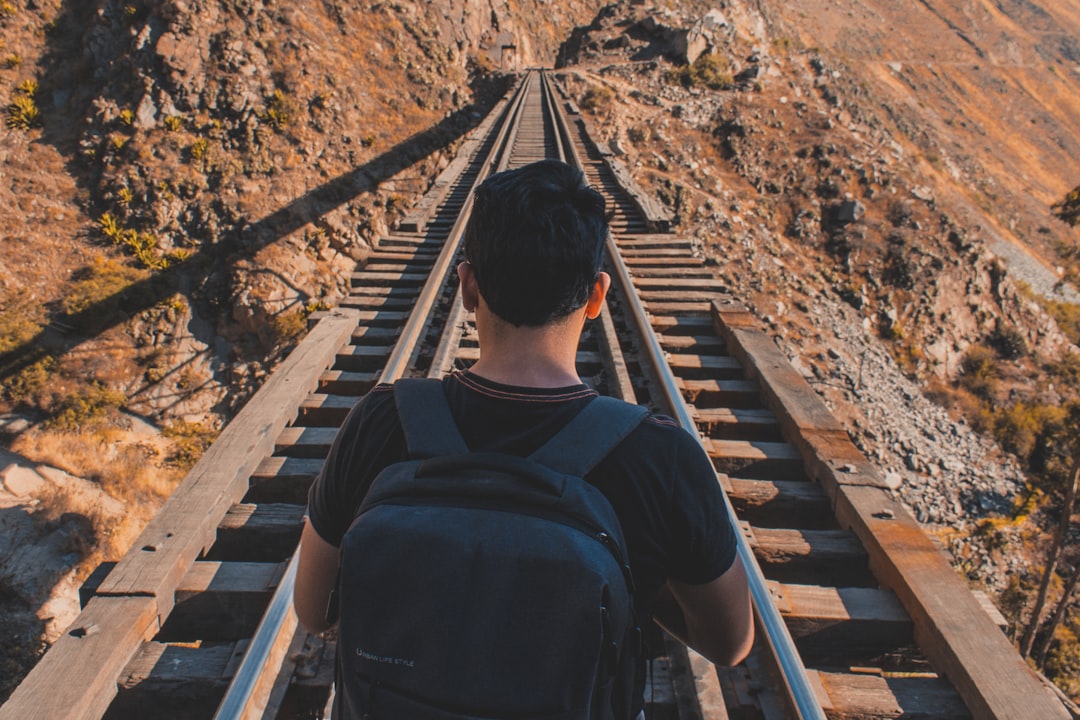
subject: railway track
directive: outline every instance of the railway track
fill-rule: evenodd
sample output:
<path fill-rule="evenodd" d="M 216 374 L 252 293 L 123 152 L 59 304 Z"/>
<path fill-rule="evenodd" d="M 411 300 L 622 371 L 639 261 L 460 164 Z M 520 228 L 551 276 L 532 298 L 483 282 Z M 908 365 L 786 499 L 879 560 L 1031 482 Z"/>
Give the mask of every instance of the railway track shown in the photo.
<path fill-rule="evenodd" d="M 1068 718 L 1070 714 L 1013 651 L 991 606 L 971 593 L 907 512 L 889 496 L 879 475 L 780 351 L 705 267 L 688 240 L 668 232 L 665 216 L 628 185 L 627 174 L 590 135 L 586 122 L 546 74 L 528 73 L 475 131 L 417 207 L 354 274 L 351 294 L 335 310 L 322 314 L 308 335 L 222 434 L 124 558 L 87 581 L 83 613 L 0 710 L 0 718 L 154 718 L 318 717 L 327 705 L 333 678 L 333 640 L 299 632 L 291 608 L 292 557 L 300 532 L 307 490 L 348 410 L 372 385 L 408 375 L 436 376 L 470 365 L 478 355 L 474 330 L 456 298 L 452 268 L 474 186 L 492 172 L 553 156 L 580 165 L 614 210 L 607 263 L 615 282 L 609 305 L 584 335 L 578 356 L 579 375 L 602 392 L 656 408 L 699 433 L 743 532 L 740 553 L 751 568 L 759 639 L 749 660 L 735 668 L 717 670 L 672 640 L 660 642 L 651 666 L 647 709 L 651 718 L 927 718 Z"/>

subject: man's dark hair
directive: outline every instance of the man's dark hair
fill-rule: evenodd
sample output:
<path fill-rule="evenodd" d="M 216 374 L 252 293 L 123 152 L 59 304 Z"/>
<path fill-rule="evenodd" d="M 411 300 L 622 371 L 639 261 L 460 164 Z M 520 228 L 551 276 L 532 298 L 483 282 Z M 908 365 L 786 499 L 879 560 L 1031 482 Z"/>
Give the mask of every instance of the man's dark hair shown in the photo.
<path fill-rule="evenodd" d="M 568 314 L 586 303 L 598 273 L 607 230 L 604 198 L 587 184 L 581 171 L 557 160 L 545 160 L 516 169 L 492 175 L 476 191 L 472 214 L 464 232 L 464 256 L 471 263 L 481 296 L 495 315 L 516 326 L 541 326 Z"/>

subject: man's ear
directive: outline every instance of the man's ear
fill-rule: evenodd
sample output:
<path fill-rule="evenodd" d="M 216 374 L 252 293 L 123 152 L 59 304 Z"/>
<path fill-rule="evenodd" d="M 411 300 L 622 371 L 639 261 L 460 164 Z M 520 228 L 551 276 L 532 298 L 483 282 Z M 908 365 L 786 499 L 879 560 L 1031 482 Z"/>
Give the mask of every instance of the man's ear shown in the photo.
<path fill-rule="evenodd" d="M 462 261 L 457 267 L 463 305 L 466 310 L 471 312 L 475 310 L 479 301 L 479 292 L 472 266 L 468 261 Z"/>
<path fill-rule="evenodd" d="M 591 291 L 590 296 L 585 306 L 585 314 L 587 319 L 594 319 L 600 315 L 603 307 L 605 298 L 611 284 L 611 279 L 608 273 L 602 271 L 598 274 Z"/>

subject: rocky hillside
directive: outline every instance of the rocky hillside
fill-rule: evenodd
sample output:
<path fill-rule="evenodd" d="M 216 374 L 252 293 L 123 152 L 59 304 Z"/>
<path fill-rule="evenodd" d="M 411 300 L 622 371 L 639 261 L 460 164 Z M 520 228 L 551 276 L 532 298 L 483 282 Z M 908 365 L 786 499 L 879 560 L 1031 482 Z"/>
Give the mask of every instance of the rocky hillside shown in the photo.
<path fill-rule="evenodd" d="M 0 95 L 8 105 L 0 150 L 0 383 L 0 440 L 13 448 L 0 470 L 18 542 L 57 546 L 64 560 L 36 587 L 0 571 L 0 615 L 30 620 L 1 630 L 2 677 L 15 678 L 40 650 L 44 625 L 36 609 L 55 582 L 72 584 L 89 560 L 120 548 L 149 510 L 127 519 L 77 506 L 85 477 L 131 507 L 152 507 L 301 333 L 309 312 L 339 299 L 354 263 L 414 200 L 507 84 L 500 70 L 559 64 L 563 81 L 629 174 L 671 209 L 680 231 L 696 238 L 723 282 L 750 305 L 919 517 L 953 551 L 958 567 L 996 591 L 1032 574 L 1039 561 L 1019 541 L 1042 538 L 1042 524 L 1023 522 L 1022 501 L 1035 497 L 1029 467 L 1054 408 L 1073 397 L 1056 368 L 1075 351 L 1057 322 L 1077 298 L 1060 279 L 1080 276 L 1079 234 L 1051 217 L 1049 206 L 1080 181 L 1080 5 L 1077 0 L 903 6 L 881 0 L 799 3 L 683 2 L 508 0 L 362 3 L 252 0 L 7 0 L 0 3 Z M 988 438 L 998 427 L 1015 429 L 1011 460 Z"/>
<path fill-rule="evenodd" d="M 725 2 L 700 15 L 624 3 L 605 8 L 591 25 L 575 31 L 559 55 L 564 79 L 617 159 L 671 208 L 681 232 L 694 236 L 724 282 L 756 311 L 798 367 L 845 421 L 853 438 L 878 464 L 900 497 L 952 553 L 959 569 L 1001 596 L 1016 623 L 1026 622 L 1023 599 L 1037 581 L 1047 534 L 1068 468 L 1069 435 L 1062 406 L 1078 399 L 1076 334 L 1062 332 L 1077 294 L 1064 279 L 1072 276 L 1079 234 L 1053 217 L 1049 209 L 1078 181 L 1080 125 L 1075 35 L 1043 32 L 1035 22 L 1016 32 L 1016 17 L 1046 15 L 1031 4 L 998 3 L 994 11 L 958 18 L 925 4 L 912 17 L 896 18 L 887 4 L 857 3 L 790 9 L 775 3 Z M 1060 678 L 1071 678 L 1080 654 L 1062 640 L 1046 669 Z M 1075 3 L 1058 3 L 1054 22 L 1076 29 Z M 1015 54 L 1000 56 L 1004 36 Z"/>
<path fill-rule="evenodd" d="M 41 649 L 42 631 L 63 628 L 71 602 L 39 608 L 54 586 L 68 594 L 94 562 L 121 550 L 206 444 L 304 330 L 307 314 L 340 298 L 354 264 L 399 213 L 407 209 L 507 85 L 498 69 L 552 63 L 559 41 L 594 15 L 600 3 L 533 0 L 364 3 L 250 0 L 7 0 L 0 4 L 0 93 L 5 111 L 0 156 L 0 440 L 16 452 L 0 455 L 0 547 L 24 547 L 21 557 L 52 556 L 31 579 L 6 550 L 0 571 L 0 698 Z M 102 497 L 83 491 L 79 477 L 108 492 Z M 128 507 L 120 517 L 110 509 L 116 498 Z"/>

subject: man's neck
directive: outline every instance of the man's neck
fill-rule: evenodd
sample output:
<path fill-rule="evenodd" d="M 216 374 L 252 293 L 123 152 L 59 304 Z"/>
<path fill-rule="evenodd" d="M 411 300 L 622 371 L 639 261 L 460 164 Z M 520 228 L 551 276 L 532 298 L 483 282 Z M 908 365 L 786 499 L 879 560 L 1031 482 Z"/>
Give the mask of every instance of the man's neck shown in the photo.
<path fill-rule="evenodd" d="M 538 327 L 515 327 L 501 320 L 481 317 L 485 312 L 481 309 L 476 316 L 480 347 L 480 358 L 469 371 L 486 379 L 503 384 L 521 387 L 552 388 L 581 384 L 576 368 L 576 352 L 584 319 L 569 318 L 564 322 Z"/>

